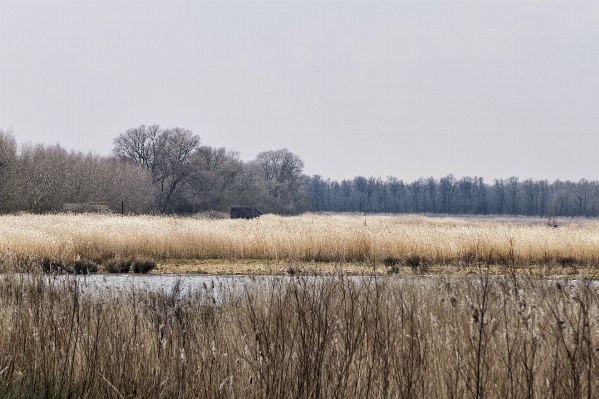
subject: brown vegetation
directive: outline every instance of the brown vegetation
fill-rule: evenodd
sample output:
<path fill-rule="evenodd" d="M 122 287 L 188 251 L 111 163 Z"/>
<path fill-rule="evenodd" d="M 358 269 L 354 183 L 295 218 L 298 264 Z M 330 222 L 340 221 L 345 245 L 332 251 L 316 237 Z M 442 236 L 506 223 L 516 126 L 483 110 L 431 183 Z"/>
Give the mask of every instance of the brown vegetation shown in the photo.
<path fill-rule="evenodd" d="M 240 286 L 206 286 L 185 294 L 177 284 L 169 293 L 127 288 L 95 288 L 80 279 L 42 275 L 0 275 L 0 397 L 172 398 L 222 397 L 301 398 L 590 398 L 599 395 L 599 295 L 596 285 L 584 279 L 551 281 L 495 278 L 482 272 L 478 277 L 457 279 L 350 277 L 340 274 L 330 277 L 257 278 Z"/>
<path fill-rule="evenodd" d="M 151 259 L 159 263 L 195 260 L 213 260 L 250 262 L 254 261 L 344 264 L 350 263 L 384 267 L 413 269 L 422 273 L 437 267 L 468 267 L 476 269 L 479 265 L 494 265 L 499 267 L 540 269 L 546 266 L 570 271 L 580 267 L 593 268 L 599 263 L 599 222 L 575 223 L 554 228 L 541 223 L 517 222 L 513 220 L 438 218 L 411 216 L 304 215 L 296 217 L 283 217 L 268 215 L 252 220 L 240 220 L 151 216 L 71 215 L 52 215 L 0 216 L 0 257 L 4 270 L 23 270 L 24 265 L 36 264 L 43 259 L 61 264 L 84 260 L 103 265 L 123 259 Z"/>

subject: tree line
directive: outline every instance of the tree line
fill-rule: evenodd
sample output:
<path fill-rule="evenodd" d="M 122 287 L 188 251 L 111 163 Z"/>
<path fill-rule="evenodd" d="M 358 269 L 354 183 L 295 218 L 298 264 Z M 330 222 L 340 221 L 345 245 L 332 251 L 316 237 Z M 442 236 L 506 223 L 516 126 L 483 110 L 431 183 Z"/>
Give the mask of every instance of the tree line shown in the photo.
<path fill-rule="evenodd" d="M 318 176 L 306 177 L 306 184 L 311 202 L 310 207 L 313 211 L 320 212 L 407 213 L 433 213 L 438 214 L 519 215 L 549 217 L 556 216 L 577 216 L 594 217 L 599 216 L 599 182 L 582 179 L 577 182 L 557 180 L 551 183 L 546 180 L 520 179 L 516 177 L 494 180 L 489 185 L 480 177 L 464 177 L 458 180 L 451 174 L 438 180 L 432 177 L 419 179 L 408 183 L 391 176 L 385 179 L 359 176 L 351 180 L 335 181 Z"/>
<path fill-rule="evenodd" d="M 115 139 L 112 156 L 102 156 L 66 150 L 58 145 L 31 144 L 18 146 L 12 132 L 0 131 L 0 213 L 6 213 L 22 211 L 40 213 L 61 211 L 63 203 L 92 202 L 106 202 L 112 209 L 120 210 L 122 202 L 127 213 L 174 213 L 187 214 L 210 210 L 226 212 L 230 207 L 239 205 L 257 207 L 266 212 L 285 214 L 296 214 L 309 210 L 309 199 L 304 185 L 303 162 L 298 156 L 285 149 L 261 152 L 254 161 L 243 162 L 236 151 L 201 145 L 200 138 L 187 129 L 178 128 L 162 129 L 159 125 L 142 126 L 120 133 Z"/>
<path fill-rule="evenodd" d="M 188 214 L 206 211 L 228 212 L 231 206 L 247 206 L 260 208 L 264 213 L 297 214 L 307 211 L 322 212 L 474 214 L 522 215 L 533 216 L 581 216 L 594 217 L 599 215 L 599 182 L 585 180 L 573 181 L 522 180 L 512 177 L 487 183 L 480 177 L 464 177 L 458 180 L 452 175 L 436 179 L 432 177 L 405 182 L 391 175 L 385 179 L 359 176 L 349 180 L 336 181 L 316 175 L 307 177 L 303 172 L 304 164 L 300 157 L 285 149 L 261 152 L 253 161 L 243 162 L 236 151 L 202 145 L 199 137 L 189 130 L 177 127 L 164 129 L 157 125 L 141 126 L 123 131 L 114 139 L 113 153 L 107 156 L 68 151 L 59 145 L 26 144 L 18 146 L 12 132 L 0 130 L 0 213 L 9 213 L 22 211 L 40 213 L 61 211 L 63 203 L 90 202 L 103 202 L 120 211 L 122 202 L 127 213 L 167 213 Z"/>

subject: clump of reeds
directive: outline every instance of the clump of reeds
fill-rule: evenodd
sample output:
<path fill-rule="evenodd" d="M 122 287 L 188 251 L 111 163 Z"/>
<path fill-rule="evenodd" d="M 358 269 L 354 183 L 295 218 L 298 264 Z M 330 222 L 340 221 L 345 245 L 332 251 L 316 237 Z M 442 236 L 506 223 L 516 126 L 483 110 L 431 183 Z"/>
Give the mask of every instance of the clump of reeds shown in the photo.
<path fill-rule="evenodd" d="M 29 215 L 0 217 L 0 263 L 3 270 L 22 270 L 34 259 L 48 259 L 48 269 L 59 268 L 54 262 L 67 264 L 75 259 L 88 259 L 103 266 L 115 258 L 151 259 L 156 262 L 169 259 L 223 259 L 301 262 L 352 262 L 383 265 L 386 260 L 401 259 L 407 264 L 413 259 L 425 260 L 428 266 L 439 265 L 503 265 L 520 268 L 541 265 L 576 269 L 594 267 L 599 264 L 599 222 L 563 225 L 556 229 L 540 224 L 479 219 L 431 218 L 420 216 L 369 216 L 365 218 L 351 215 L 308 215 L 293 217 L 265 216 L 252 220 L 242 220 L 148 216 L 122 217 L 106 215 Z"/>
<path fill-rule="evenodd" d="M 336 276 L 314 278 L 310 276 L 248 279 L 243 285 L 210 284 L 183 293 L 180 283 L 162 292 L 130 287 L 99 288 L 77 277 L 40 274 L 0 275 L 0 397 L 75 397 L 98 398 L 296 397 L 501 398 L 583 398 L 599 396 L 599 295 L 595 283 L 584 278 L 557 281 L 499 278 L 481 271 L 478 276 L 447 279 L 410 279 Z"/>

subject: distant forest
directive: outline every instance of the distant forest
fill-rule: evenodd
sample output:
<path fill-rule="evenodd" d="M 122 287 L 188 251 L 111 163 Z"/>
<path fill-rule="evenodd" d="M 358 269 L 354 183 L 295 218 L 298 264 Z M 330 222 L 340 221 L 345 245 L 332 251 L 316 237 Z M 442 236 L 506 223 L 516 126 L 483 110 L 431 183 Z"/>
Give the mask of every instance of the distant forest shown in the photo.
<path fill-rule="evenodd" d="M 318 212 L 408 213 L 552 216 L 578 216 L 595 217 L 599 215 L 599 181 L 573 181 L 522 180 L 512 177 L 487 183 L 480 177 L 464 177 L 458 180 L 451 174 L 442 178 L 422 178 L 409 183 L 392 176 L 381 178 L 359 176 L 349 180 L 335 181 L 316 175 L 307 177 L 303 172 L 304 164 L 300 157 L 285 149 L 259 153 L 255 160 L 243 162 L 236 151 L 201 145 L 199 137 L 188 130 L 180 128 L 163 129 L 155 125 L 130 129 L 115 138 L 112 156 L 104 156 L 68 151 L 58 145 L 18 145 L 12 133 L 0 130 L 0 213 L 28 212 L 41 213 L 61 211 L 64 203 L 89 202 L 106 202 L 115 210 L 120 210 L 122 202 L 126 213 L 190 214 L 207 211 L 227 212 L 232 205 L 258 207 L 264 212 L 292 215 L 308 211 Z"/>

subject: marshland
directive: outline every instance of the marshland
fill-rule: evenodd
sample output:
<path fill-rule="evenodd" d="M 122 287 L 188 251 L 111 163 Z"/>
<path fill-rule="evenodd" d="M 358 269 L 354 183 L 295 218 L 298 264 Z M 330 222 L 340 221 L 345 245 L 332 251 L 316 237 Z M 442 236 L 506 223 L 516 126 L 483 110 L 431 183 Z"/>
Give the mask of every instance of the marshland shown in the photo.
<path fill-rule="evenodd" d="M 20 398 L 52 397 L 118 398 L 133 397 L 162 398 L 232 397 L 455 398 L 593 398 L 599 391 L 598 371 L 599 337 L 599 296 L 597 285 L 583 278 L 569 279 L 500 278 L 481 271 L 479 275 L 456 278 L 412 278 L 369 276 L 357 279 L 340 273 L 321 277 L 299 276 L 266 280 L 256 276 L 243 284 L 218 287 L 207 284 L 185 293 L 177 283 L 169 289 L 157 290 L 114 286 L 95 293 L 83 278 L 74 277 L 62 278 L 39 274 L 3 274 L 0 278 L 0 396 Z"/>
<path fill-rule="evenodd" d="M 0 321 L 0 395 L 17 398 L 233 397 L 478 398 L 590 398 L 599 395 L 599 286 L 593 279 L 599 255 L 599 224 L 593 220 L 570 220 L 554 229 L 541 219 L 312 214 L 290 217 L 267 215 L 251 220 L 239 220 L 162 216 L 32 214 L 0 216 Z M 97 270 L 94 281 L 111 276 L 115 266 L 139 262 L 156 265 L 148 272 L 160 280 L 160 272 L 246 274 L 244 279 L 228 280 L 209 275 L 196 287 L 176 278 L 171 285 L 96 284 L 84 274 Z M 88 269 L 73 269 L 74 264 L 87 265 Z"/>
<path fill-rule="evenodd" d="M 599 1 L 125 1 L 0 1 L 0 399 L 338 398 L 599 399 L 599 112 Z"/>
<path fill-rule="evenodd" d="M 240 220 L 161 216 L 73 215 L 57 214 L 37 215 L 0 215 L 0 255 L 2 271 L 22 271 L 41 263 L 65 270 L 75 262 L 82 262 L 100 271 L 107 271 L 117 263 L 142 261 L 155 262 L 157 272 L 184 272 L 228 274 L 250 273 L 259 274 L 282 273 L 290 270 L 329 271 L 340 269 L 353 273 L 418 271 L 422 273 L 437 271 L 475 271 L 481 267 L 530 273 L 537 275 L 549 273 L 577 275 L 579 268 L 593 274 L 599 262 L 599 222 L 592 219 L 567 219 L 557 228 L 547 225 L 546 220 L 538 218 L 523 218 L 429 217 L 417 215 L 375 215 L 307 214 L 291 217 L 267 215 L 251 220 Z"/>

